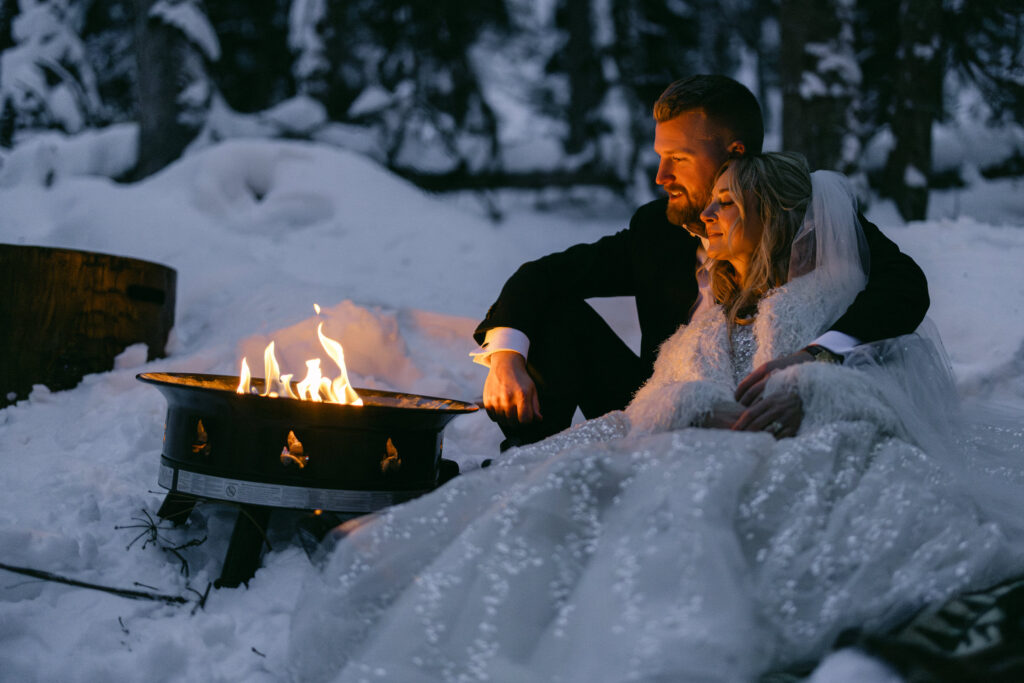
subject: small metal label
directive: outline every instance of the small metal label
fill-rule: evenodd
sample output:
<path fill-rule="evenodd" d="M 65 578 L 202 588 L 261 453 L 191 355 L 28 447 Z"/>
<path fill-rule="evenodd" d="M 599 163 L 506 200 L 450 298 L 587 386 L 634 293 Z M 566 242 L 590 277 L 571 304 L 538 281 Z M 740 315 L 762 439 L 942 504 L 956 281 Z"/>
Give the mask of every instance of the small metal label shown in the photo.
<path fill-rule="evenodd" d="M 195 495 L 200 497 L 275 507 L 302 509 L 318 509 L 340 512 L 372 512 L 419 495 L 426 491 L 376 491 L 312 488 L 261 483 L 207 475 L 162 465 L 159 483 L 166 488 L 173 488 L 170 484 L 174 472 L 177 471 L 177 482 L 174 490 Z"/>

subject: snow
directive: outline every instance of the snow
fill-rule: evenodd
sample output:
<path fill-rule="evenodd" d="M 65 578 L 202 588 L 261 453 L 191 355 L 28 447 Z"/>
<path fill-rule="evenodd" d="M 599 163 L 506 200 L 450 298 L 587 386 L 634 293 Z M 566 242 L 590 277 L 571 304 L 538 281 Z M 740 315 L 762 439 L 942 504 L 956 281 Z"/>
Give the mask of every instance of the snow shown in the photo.
<path fill-rule="evenodd" d="M 306 95 L 300 95 L 284 101 L 267 110 L 262 113 L 262 118 L 273 124 L 285 133 L 296 136 L 305 136 L 309 135 L 326 124 L 328 119 L 326 109 L 322 103 Z"/>
<path fill-rule="evenodd" d="M 209 61 L 214 62 L 219 60 L 221 52 L 220 44 L 215 32 L 205 14 L 192 0 L 183 0 L 179 2 L 172 2 L 168 0 L 159 0 L 150 10 L 150 16 L 178 29 L 185 35 L 188 40 L 198 47 Z"/>
<path fill-rule="evenodd" d="M 262 346 L 275 339 L 281 364 L 293 369 L 316 350 L 316 321 L 343 344 L 353 384 L 472 400 L 479 398 L 485 370 L 470 361 L 471 331 L 514 268 L 524 261 L 625 227 L 631 209 L 602 194 L 581 190 L 546 197 L 557 210 L 537 211 L 535 194 L 499 193 L 490 198 L 507 218 L 494 224 L 475 195 L 431 196 L 356 154 L 312 143 L 229 140 L 197 152 L 143 182 L 123 186 L 89 173 L 130 156 L 134 138 L 126 128 L 77 144 L 51 144 L 49 167 L 37 160 L 43 152 L 20 148 L 5 158 L 0 189 L 0 242 L 97 250 L 164 263 L 178 270 L 177 315 L 167 358 L 147 363 L 141 346 L 126 348 L 113 371 L 87 376 L 76 389 L 54 393 L 39 385 L 26 400 L 0 411 L 0 444 L 4 489 L 0 513 L 2 561 L 105 585 L 193 597 L 218 576 L 234 517 L 231 508 L 204 503 L 186 529 L 162 529 L 159 543 L 145 543 L 138 526 L 163 500 L 156 482 L 166 403 L 158 392 L 134 379 L 140 371 L 182 371 L 235 374 L 244 354 L 259 375 Z M 16 681 L 276 681 L 288 679 L 287 636 L 296 596 L 312 566 L 293 535 L 294 519 L 284 514 L 271 523 L 270 550 L 248 588 L 213 590 L 203 609 L 140 601 L 4 573 L 0 589 L 0 679 Z M 963 390 L 970 394 L 993 395 L 1024 407 L 1024 326 L 1020 325 L 1024 286 L 1019 264 L 1024 253 L 1024 199 L 1017 181 L 986 182 L 977 177 L 971 187 L 933 195 L 929 220 L 904 226 L 890 203 L 876 203 L 868 216 L 920 263 L 930 278 L 933 318 L 943 335 Z M 456 418 L 445 432 L 445 453 L 468 469 L 497 454 L 499 431 L 481 413 Z M 825 661 L 815 680 L 893 681 L 891 672 L 853 653 L 838 653 Z M 637 325 L 628 299 L 602 301 L 599 308 L 635 345 Z M 206 537 L 205 543 L 182 551 L 190 574 L 171 553 L 159 549 Z M 52 171 L 48 185 L 40 181 L 40 164 Z"/>
<path fill-rule="evenodd" d="M 350 107 L 347 114 L 351 118 L 356 118 L 374 113 L 390 105 L 395 97 L 392 93 L 381 87 L 376 85 L 371 85 L 363 90 Z"/>
<path fill-rule="evenodd" d="M 900 683 L 903 679 L 895 672 L 879 661 L 853 649 L 843 649 L 832 654 L 825 658 L 807 681 L 807 683 Z"/>
<path fill-rule="evenodd" d="M 324 55 L 324 45 L 315 28 L 324 21 L 326 12 L 325 0 L 297 0 L 292 2 L 289 11 L 288 45 L 293 54 L 298 55 L 292 72 L 300 86 L 300 91 L 307 85 L 309 80 L 327 71 L 331 67 Z"/>
<path fill-rule="evenodd" d="M 128 173 L 135 165 L 137 158 L 138 125 L 126 122 L 101 129 L 91 129 L 77 135 L 70 136 L 57 132 L 48 132 L 39 134 L 10 151 L 0 150 L 0 187 L 8 187 L 21 184 L 49 184 L 59 177 L 82 176 L 90 175 L 114 178 Z"/>
<path fill-rule="evenodd" d="M 908 165 L 904 170 L 904 174 L 903 181 L 906 186 L 912 188 L 926 188 L 928 184 L 927 179 L 923 173 L 913 165 Z"/>
<path fill-rule="evenodd" d="M 799 90 L 801 98 L 805 100 L 809 100 L 818 97 L 823 97 L 827 95 L 828 89 L 824 81 L 819 74 L 811 71 L 804 71 L 801 75 L 801 80 Z"/>

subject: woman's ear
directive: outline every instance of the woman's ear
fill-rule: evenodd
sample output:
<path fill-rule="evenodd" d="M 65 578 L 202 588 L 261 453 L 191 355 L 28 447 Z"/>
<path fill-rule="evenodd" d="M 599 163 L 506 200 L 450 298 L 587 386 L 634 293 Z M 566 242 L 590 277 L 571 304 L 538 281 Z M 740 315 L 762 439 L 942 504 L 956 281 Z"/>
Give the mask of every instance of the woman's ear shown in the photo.
<path fill-rule="evenodd" d="M 726 148 L 730 157 L 738 157 L 742 156 L 747 152 L 744 143 L 739 140 L 735 140 Z"/>

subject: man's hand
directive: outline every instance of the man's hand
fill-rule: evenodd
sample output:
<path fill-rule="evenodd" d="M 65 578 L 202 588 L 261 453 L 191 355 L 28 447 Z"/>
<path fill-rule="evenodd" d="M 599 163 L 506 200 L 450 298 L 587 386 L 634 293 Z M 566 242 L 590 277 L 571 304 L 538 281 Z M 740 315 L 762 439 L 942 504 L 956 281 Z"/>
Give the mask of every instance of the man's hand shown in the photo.
<path fill-rule="evenodd" d="M 739 431 L 767 431 L 777 438 L 795 436 L 802 422 L 803 416 L 802 402 L 798 395 L 789 393 L 763 398 L 762 397 L 768 379 L 774 371 L 797 364 L 814 360 L 813 356 L 803 349 L 793 354 L 773 360 L 758 367 L 738 385 L 735 395 L 738 402 L 747 408 L 730 428 Z"/>
<path fill-rule="evenodd" d="M 535 384 L 527 372 L 525 359 L 520 353 L 513 351 L 497 351 L 490 356 L 490 370 L 485 382 L 483 396 L 484 407 L 491 419 L 500 423 L 527 423 L 543 419 L 541 413 Z"/>

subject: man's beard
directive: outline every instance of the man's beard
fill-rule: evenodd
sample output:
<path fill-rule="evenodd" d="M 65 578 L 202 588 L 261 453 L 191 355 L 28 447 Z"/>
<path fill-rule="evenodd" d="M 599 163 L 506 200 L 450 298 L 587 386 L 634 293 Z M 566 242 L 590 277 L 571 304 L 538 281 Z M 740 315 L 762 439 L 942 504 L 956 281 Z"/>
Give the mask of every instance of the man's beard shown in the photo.
<path fill-rule="evenodd" d="M 707 196 L 694 199 L 689 193 L 684 190 L 685 204 L 681 199 L 675 203 L 670 199 L 666 209 L 666 217 L 670 223 L 683 227 L 698 236 L 707 236 L 700 216 L 710 197 L 710 192 L 706 193 Z"/>

